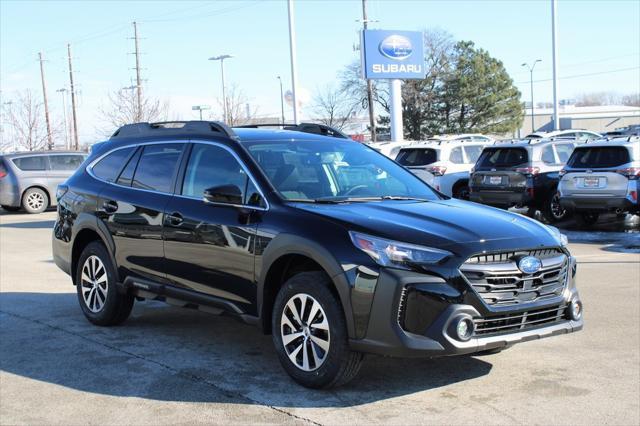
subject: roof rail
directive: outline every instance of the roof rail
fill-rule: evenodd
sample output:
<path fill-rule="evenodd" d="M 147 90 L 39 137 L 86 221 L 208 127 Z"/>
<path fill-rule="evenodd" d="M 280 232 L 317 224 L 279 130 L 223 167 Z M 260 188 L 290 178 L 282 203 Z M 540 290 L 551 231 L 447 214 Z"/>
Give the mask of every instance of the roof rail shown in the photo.
<path fill-rule="evenodd" d="M 234 131 L 224 123 L 216 121 L 165 121 L 152 123 L 146 122 L 128 124 L 120 127 L 110 138 L 131 137 L 138 137 L 164 135 L 174 133 L 203 133 L 205 134 L 213 132 L 232 139 L 239 139 Z"/>
<path fill-rule="evenodd" d="M 249 128 L 272 127 L 278 127 L 284 129 L 282 130 L 298 131 L 306 133 L 317 134 L 344 139 L 350 139 L 348 135 L 345 134 L 341 131 L 328 125 L 319 123 L 302 122 L 298 124 L 269 123 L 259 124 L 251 124 L 235 126 L 237 128 Z"/>

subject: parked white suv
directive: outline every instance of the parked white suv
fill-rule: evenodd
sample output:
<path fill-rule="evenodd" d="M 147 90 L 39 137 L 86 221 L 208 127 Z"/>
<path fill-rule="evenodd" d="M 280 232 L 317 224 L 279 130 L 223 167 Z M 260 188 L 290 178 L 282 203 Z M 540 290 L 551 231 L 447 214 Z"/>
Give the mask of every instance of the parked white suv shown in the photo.
<path fill-rule="evenodd" d="M 638 197 L 640 177 L 640 137 L 632 136 L 604 141 L 589 143 L 576 147 L 566 165 L 560 173 L 561 179 L 559 185 L 560 203 L 564 208 L 577 212 L 576 218 L 585 224 L 592 224 L 597 221 L 600 213 L 608 212 L 623 213 L 640 213 Z"/>
<path fill-rule="evenodd" d="M 409 145 L 401 148 L 395 159 L 398 163 L 406 167 L 424 181 L 439 191 L 447 195 L 462 199 L 468 199 L 468 193 L 469 172 L 476 162 L 484 147 L 494 143 L 493 139 L 480 135 L 463 135 L 463 138 L 455 138 Z"/>

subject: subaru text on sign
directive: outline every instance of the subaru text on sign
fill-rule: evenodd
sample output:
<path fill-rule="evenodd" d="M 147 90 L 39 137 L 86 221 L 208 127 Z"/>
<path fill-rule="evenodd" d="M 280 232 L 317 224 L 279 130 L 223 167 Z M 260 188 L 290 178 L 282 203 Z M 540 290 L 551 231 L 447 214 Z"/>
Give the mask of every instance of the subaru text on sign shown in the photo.
<path fill-rule="evenodd" d="M 423 44 L 423 33 L 414 31 L 364 30 L 362 34 L 362 48 L 365 78 L 370 79 L 425 79 L 425 74 Z"/>

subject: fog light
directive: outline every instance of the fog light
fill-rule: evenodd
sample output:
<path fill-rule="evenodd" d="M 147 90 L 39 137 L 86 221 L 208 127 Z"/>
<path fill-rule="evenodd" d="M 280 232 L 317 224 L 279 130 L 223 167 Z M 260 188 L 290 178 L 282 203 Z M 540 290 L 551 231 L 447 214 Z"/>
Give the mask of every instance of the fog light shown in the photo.
<path fill-rule="evenodd" d="M 474 331 L 474 324 L 470 317 L 461 317 L 454 322 L 455 326 L 454 331 L 455 329 L 455 334 L 457 339 L 462 341 L 466 341 L 470 339 Z"/>
<path fill-rule="evenodd" d="M 581 319 L 582 315 L 582 305 L 580 301 L 576 299 L 574 299 L 571 303 L 569 307 L 569 315 L 572 320 L 577 321 Z"/>

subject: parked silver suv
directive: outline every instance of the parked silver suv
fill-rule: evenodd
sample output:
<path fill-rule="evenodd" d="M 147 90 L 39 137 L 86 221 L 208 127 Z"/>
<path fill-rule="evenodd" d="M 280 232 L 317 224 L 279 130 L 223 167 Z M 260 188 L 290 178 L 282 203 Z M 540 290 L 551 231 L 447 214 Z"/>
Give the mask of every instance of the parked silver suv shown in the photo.
<path fill-rule="evenodd" d="M 640 172 L 640 137 L 628 137 L 590 143 L 576 147 L 561 173 L 561 179 L 559 184 L 560 200 L 561 205 L 567 209 L 576 211 L 576 218 L 586 224 L 592 224 L 597 221 L 600 213 L 612 211 L 618 213 L 640 213 L 638 199 Z"/>
<path fill-rule="evenodd" d="M 6 211 L 16 211 L 22 208 L 29 213 L 41 213 L 49 207 L 56 205 L 56 187 L 70 177 L 86 158 L 86 154 L 77 152 L 57 152 L 35 152 L 8 154 L 0 156 L 0 204 Z"/>

